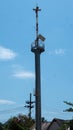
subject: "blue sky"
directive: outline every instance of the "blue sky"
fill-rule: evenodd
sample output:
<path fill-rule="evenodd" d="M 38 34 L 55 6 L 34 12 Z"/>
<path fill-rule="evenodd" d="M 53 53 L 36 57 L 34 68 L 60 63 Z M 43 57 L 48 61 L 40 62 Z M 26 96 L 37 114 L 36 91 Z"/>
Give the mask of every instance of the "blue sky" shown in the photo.
<path fill-rule="evenodd" d="M 10 117 L 16 115 L 20 114 L 18 113 L 28 114 L 28 110 L 24 109 L 25 101 L 30 99 L 29 98 L 30 91 L 33 95 L 35 86 L 34 77 L 34 69 L 35 71 L 34 64 L 34 55 L 31 51 L 31 44 L 34 42 L 35 38 L 35 14 L 32 9 L 36 7 L 37 3 L 42 10 L 39 14 L 39 33 L 41 33 L 46 38 L 45 45 L 45 51 L 41 56 L 41 88 L 42 110 L 42 116 L 43 116 L 48 120 L 52 120 L 53 118 L 70 119 L 73 117 L 72 113 L 65 113 L 62 111 L 69 107 L 63 103 L 64 100 L 68 101 L 73 102 L 73 47 L 73 1 L 71 0 L 45 0 L 47 1 L 41 0 L 33 0 L 29 1 L 21 0 L 11 0 L 13 1 L 7 0 L 1 0 L 0 3 L 0 113 L 1 113 L 0 117 L 0 121 L 4 121 L 8 119 Z M 32 115 L 34 118 L 34 110 L 32 110 Z M 32 98 L 34 101 L 34 96 Z"/>

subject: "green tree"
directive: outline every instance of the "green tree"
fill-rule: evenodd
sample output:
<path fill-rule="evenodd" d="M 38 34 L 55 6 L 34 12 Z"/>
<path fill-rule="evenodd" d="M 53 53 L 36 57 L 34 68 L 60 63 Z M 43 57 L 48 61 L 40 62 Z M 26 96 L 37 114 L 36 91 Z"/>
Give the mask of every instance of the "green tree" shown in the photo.
<path fill-rule="evenodd" d="M 73 103 L 65 101 L 64 102 L 64 103 L 70 106 L 71 106 L 71 107 L 63 111 L 66 112 L 73 112 Z"/>
<path fill-rule="evenodd" d="M 3 125 L 4 124 L 0 123 L 0 130 L 3 130 Z"/>
<path fill-rule="evenodd" d="M 4 130 L 24 130 L 26 129 L 22 129 L 24 128 L 20 126 L 22 125 L 18 124 L 17 118 L 15 117 L 10 119 L 4 124 Z"/>
<path fill-rule="evenodd" d="M 63 111 L 65 112 L 73 112 L 73 103 L 65 101 L 64 102 L 64 103 L 70 106 L 72 106 L 67 109 Z M 70 128 L 70 130 L 73 130 L 73 120 L 70 120 L 69 124 Z"/>
<path fill-rule="evenodd" d="M 57 130 L 66 130 L 69 126 L 67 123 L 65 123 Z"/>
<path fill-rule="evenodd" d="M 32 126 L 34 124 L 34 120 L 30 119 L 26 116 L 22 115 L 17 116 L 19 117 L 14 117 L 9 119 L 4 125 L 4 129 L 2 130 L 29 130 Z"/>

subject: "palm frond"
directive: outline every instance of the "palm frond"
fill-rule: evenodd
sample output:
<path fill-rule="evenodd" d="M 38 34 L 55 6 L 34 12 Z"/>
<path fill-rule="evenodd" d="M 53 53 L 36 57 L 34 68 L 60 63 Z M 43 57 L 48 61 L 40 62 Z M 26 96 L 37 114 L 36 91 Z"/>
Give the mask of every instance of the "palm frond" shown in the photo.
<path fill-rule="evenodd" d="M 64 110 L 64 112 L 73 112 L 73 108 L 69 108 L 69 109 Z"/>
<path fill-rule="evenodd" d="M 68 105 L 73 106 L 73 103 L 65 101 L 63 102 Z"/>

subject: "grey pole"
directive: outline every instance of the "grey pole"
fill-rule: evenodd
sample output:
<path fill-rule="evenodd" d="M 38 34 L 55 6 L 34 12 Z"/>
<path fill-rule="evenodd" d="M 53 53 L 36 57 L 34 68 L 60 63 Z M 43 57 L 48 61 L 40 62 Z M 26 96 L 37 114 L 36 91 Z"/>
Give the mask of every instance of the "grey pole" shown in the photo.
<path fill-rule="evenodd" d="M 35 112 L 36 124 L 36 130 L 41 130 L 41 88 L 40 75 L 40 53 L 38 52 L 39 53 L 35 53 L 35 87 L 36 85 L 35 90 L 35 94 L 36 92 L 35 96 L 35 100 L 36 104 L 35 103 L 35 108 L 36 114 Z"/>

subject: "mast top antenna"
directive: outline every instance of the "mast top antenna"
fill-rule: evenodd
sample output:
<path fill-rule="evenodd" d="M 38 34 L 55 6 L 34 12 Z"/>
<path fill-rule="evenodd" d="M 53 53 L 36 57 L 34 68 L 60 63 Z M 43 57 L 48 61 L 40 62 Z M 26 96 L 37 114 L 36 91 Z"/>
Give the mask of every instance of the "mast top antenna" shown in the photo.
<path fill-rule="evenodd" d="M 37 14 L 38 11 L 42 11 L 41 10 L 37 5 L 35 9 L 33 9 Z"/>
<path fill-rule="evenodd" d="M 38 36 L 38 12 L 42 10 L 37 6 L 35 6 L 37 7 L 32 10 L 35 11 L 36 15 L 36 43 L 35 43 L 37 46 L 39 41 Z"/>
<path fill-rule="evenodd" d="M 31 51 L 35 53 L 37 52 L 41 53 L 44 52 L 45 48 L 44 50 L 44 44 L 42 43 L 41 45 L 40 41 L 40 39 L 43 43 L 45 39 L 41 34 L 38 34 L 39 29 L 38 24 L 38 12 L 42 10 L 37 6 L 35 7 L 37 8 L 32 9 L 35 11 L 36 15 L 36 37 L 35 41 L 32 45 L 31 47 Z"/>

